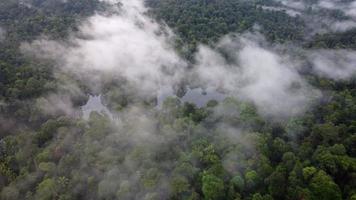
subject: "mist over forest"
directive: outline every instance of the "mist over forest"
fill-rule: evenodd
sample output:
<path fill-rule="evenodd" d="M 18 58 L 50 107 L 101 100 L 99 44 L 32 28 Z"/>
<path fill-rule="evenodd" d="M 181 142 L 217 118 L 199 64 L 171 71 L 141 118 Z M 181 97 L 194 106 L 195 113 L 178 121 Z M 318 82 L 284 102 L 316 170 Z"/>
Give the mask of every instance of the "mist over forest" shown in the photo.
<path fill-rule="evenodd" d="M 0 4 L 0 200 L 7 200 L 247 200 L 356 200 L 356 1 L 352 0 L 2 0 Z"/>

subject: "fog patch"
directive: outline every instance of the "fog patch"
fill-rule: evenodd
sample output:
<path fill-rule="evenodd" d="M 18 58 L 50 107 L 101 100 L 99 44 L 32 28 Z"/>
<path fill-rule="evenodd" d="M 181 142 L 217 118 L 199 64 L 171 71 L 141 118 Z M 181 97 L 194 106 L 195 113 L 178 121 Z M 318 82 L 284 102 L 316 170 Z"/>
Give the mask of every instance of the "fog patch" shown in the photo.
<path fill-rule="evenodd" d="M 335 31 L 346 31 L 352 28 L 356 27 L 356 21 L 350 20 L 344 20 L 346 21 L 336 22 L 332 23 L 331 25 L 331 29 Z"/>
<path fill-rule="evenodd" d="M 325 76 L 332 79 L 339 80 L 343 80 L 353 78 L 356 74 L 356 51 L 340 50 L 320 50 L 318 51 L 310 52 L 309 57 L 314 67 L 314 71 L 321 76 Z"/>
<path fill-rule="evenodd" d="M 78 113 L 75 108 L 72 102 L 71 96 L 65 95 L 52 94 L 47 97 L 41 97 L 36 100 L 36 105 L 40 110 L 43 113 L 47 115 L 57 116 L 58 115 L 65 114 L 66 116 L 70 116 L 74 117 L 78 115 Z"/>
<path fill-rule="evenodd" d="M 287 57 L 279 55 L 278 53 L 263 47 L 254 40 L 247 37 L 237 37 L 239 38 L 226 37 L 221 42 L 220 49 L 229 49 L 225 52 L 229 52 L 237 46 L 230 56 L 234 62 L 229 63 L 216 51 L 205 46 L 200 46 L 197 58 L 198 66 L 197 73 L 205 83 L 212 87 L 224 89 L 238 98 L 250 101 L 256 104 L 261 114 L 271 114 L 275 116 L 291 116 L 303 112 L 308 106 L 309 100 L 316 95 L 315 91 L 299 74 L 295 65 Z"/>
<path fill-rule="evenodd" d="M 283 7 L 271 7 L 274 9 L 285 9 L 288 15 L 288 11 L 301 13 L 300 15 L 304 20 L 308 28 L 306 32 L 308 34 L 324 33 L 332 31 L 345 31 L 350 29 L 356 27 L 356 1 L 350 1 L 334 0 L 336 1 L 328 0 L 321 0 L 310 2 L 311 1 L 295 0 L 287 0 L 283 1 L 279 0 L 274 0 L 280 3 Z M 327 14 L 329 12 L 334 12 L 339 10 L 344 16 L 341 18 L 335 18 L 335 16 Z"/>
<path fill-rule="evenodd" d="M 307 5 L 301 0 L 275 0 L 280 3 L 286 7 L 293 9 L 300 10 L 302 10 L 306 9 Z"/>
<path fill-rule="evenodd" d="M 322 8 L 333 9 L 337 9 L 343 11 L 345 14 L 346 15 L 354 19 L 356 19 L 356 1 L 352 1 L 332 0 L 334 1 L 328 0 L 321 0 L 318 2 L 318 6 L 319 6 Z"/>
<path fill-rule="evenodd" d="M 41 39 L 36 41 L 31 44 L 23 44 L 21 48 L 25 51 L 39 49 L 40 53 L 36 53 L 38 57 L 49 59 L 55 59 L 62 70 L 75 74 L 83 80 L 86 75 L 93 76 L 100 76 L 100 74 L 114 74 L 124 78 L 143 92 L 152 92 L 157 90 L 159 84 L 172 84 L 179 79 L 180 71 L 184 69 L 185 64 L 174 51 L 173 45 L 169 44 L 173 36 L 169 29 L 158 24 L 145 15 L 146 9 L 141 1 L 123 1 L 119 10 L 119 14 L 115 14 L 110 16 L 96 15 L 90 18 L 81 25 L 79 33 L 72 36 L 68 42 L 59 42 L 46 39 Z"/>
<path fill-rule="evenodd" d="M 281 7 L 264 6 L 263 6 L 261 8 L 265 10 L 272 11 L 283 11 L 287 14 L 292 17 L 296 17 L 302 14 L 302 13 L 296 10 L 291 8 Z"/>
<path fill-rule="evenodd" d="M 6 32 L 4 28 L 0 27 L 0 41 L 4 40 L 6 37 Z"/>

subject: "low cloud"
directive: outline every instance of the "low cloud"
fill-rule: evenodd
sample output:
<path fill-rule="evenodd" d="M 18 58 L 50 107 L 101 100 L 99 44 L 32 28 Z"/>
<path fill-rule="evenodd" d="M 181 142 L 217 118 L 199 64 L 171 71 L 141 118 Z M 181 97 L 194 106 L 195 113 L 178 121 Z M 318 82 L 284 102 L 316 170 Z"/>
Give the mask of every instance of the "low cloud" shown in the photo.
<path fill-rule="evenodd" d="M 240 37 L 236 38 L 228 37 L 221 41 L 220 49 L 235 49 L 231 56 L 235 62 L 231 63 L 227 63 L 225 58 L 215 51 L 205 46 L 200 46 L 197 58 L 198 65 L 197 73 L 205 83 L 215 87 L 224 89 L 229 93 L 240 98 L 251 101 L 256 104 L 259 110 L 263 114 L 271 114 L 277 116 L 291 116 L 302 112 L 307 108 L 309 100 L 316 95 L 314 89 L 306 83 L 306 81 L 297 73 L 297 67 L 291 61 L 275 52 L 263 47 L 255 41 L 247 37 Z M 224 45 L 238 44 L 239 49 L 228 46 Z"/>
<path fill-rule="evenodd" d="M 286 7 L 297 10 L 302 10 L 306 9 L 307 5 L 301 0 L 275 0 L 280 3 Z"/>
<path fill-rule="evenodd" d="M 262 6 L 262 9 L 272 11 L 285 11 L 285 13 L 292 17 L 295 17 L 301 15 L 302 13 L 295 9 L 283 7 L 278 7 L 266 6 Z"/>
<path fill-rule="evenodd" d="M 356 1 L 351 1 L 333 0 L 334 1 L 328 0 L 321 0 L 318 2 L 318 6 L 319 6 L 322 8 L 333 9 L 337 9 L 343 11 L 345 15 L 351 17 L 351 18 L 356 19 Z"/>
<path fill-rule="evenodd" d="M 347 19 L 334 19 L 330 17 L 323 17 L 323 16 L 319 18 L 319 22 L 321 22 L 325 24 L 332 31 L 345 31 L 349 29 L 354 28 L 356 27 L 356 1 L 346 1 L 338 0 L 334 1 L 328 0 L 319 0 L 316 4 L 311 7 L 317 11 L 322 9 L 326 9 L 332 11 L 333 11 L 337 10 L 342 12 L 346 18 Z M 317 20 L 316 23 L 318 23 Z"/>
<path fill-rule="evenodd" d="M 356 27 L 356 1 L 329 0 L 321 0 L 310 2 L 311 1 L 295 0 L 287 0 L 283 1 L 279 0 L 274 1 L 281 3 L 282 7 L 273 7 L 271 8 L 280 10 L 284 9 L 292 16 L 296 13 L 300 13 L 299 17 L 300 16 L 304 19 L 308 28 L 312 34 L 318 33 L 322 33 L 330 31 L 344 31 Z M 339 10 L 346 18 L 342 19 L 338 19 L 334 18 L 336 16 L 328 16 L 327 12 L 332 12 Z M 314 11 L 311 14 L 310 11 Z"/>
<path fill-rule="evenodd" d="M 121 87 L 132 87 L 137 96 L 154 96 L 163 86 L 172 88 L 183 81 L 206 88 L 213 88 L 237 99 L 250 102 L 257 106 L 258 111 L 262 116 L 280 118 L 286 118 L 303 113 L 310 105 L 311 100 L 320 97 L 320 92 L 311 86 L 307 82 L 298 72 L 300 60 L 291 58 L 286 51 L 282 51 L 265 41 L 263 37 L 257 34 L 230 35 L 223 38 L 213 47 L 199 45 L 194 64 L 180 58 L 173 47 L 174 35 L 166 26 L 157 23 L 145 15 L 146 9 L 140 0 L 122 1 L 122 6 L 116 10 L 118 14 L 106 16 L 97 14 L 83 22 L 78 33 L 74 33 L 67 41 L 53 41 L 44 37 L 30 44 L 23 44 L 22 49 L 26 54 L 35 55 L 39 58 L 56 62 L 57 78 L 61 74 L 71 74 L 91 88 L 100 92 L 102 83 L 118 79 L 127 80 L 117 83 Z M 83 130 L 61 128 L 57 132 L 56 137 L 48 147 L 51 151 L 55 151 L 60 159 L 58 166 L 67 166 L 66 162 L 74 162 L 71 169 L 61 169 L 65 172 L 70 170 L 82 179 L 72 189 L 74 193 L 90 198 L 90 185 L 95 181 L 98 185 L 98 197 L 105 199 L 143 199 L 148 198 L 167 199 L 170 193 L 170 183 L 178 166 L 177 158 L 181 156 L 176 151 L 184 152 L 186 146 L 184 138 L 194 137 L 201 138 L 199 134 L 223 137 L 230 143 L 241 144 L 243 151 L 253 155 L 255 151 L 253 134 L 244 134 L 244 128 L 218 122 L 208 129 L 177 117 L 167 109 L 164 113 L 152 107 L 130 104 L 119 111 L 119 118 L 114 123 L 104 116 L 92 114 Z M 352 64 L 356 62 L 354 53 L 349 51 L 313 51 L 307 52 L 316 74 L 336 79 L 345 79 L 356 70 Z M 76 117 L 76 106 L 71 97 L 87 95 L 78 84 L 66 81 L 59 86 L 57 92 L 36 100 L 37 105 L 43 113 L 50 115 L 64 114 Z M 236 152 L 232 151 L 222 157 L 223 167 L 233 175 L 248 165 L 238 161 L 248 160 L 237 153 L 237 146 Z M 234 110 L 219 104 L 213 114 L 238 117 L 240 113 L 239 106 L 234 105 Z M 303 9 L 300 4 L 291 4 L 297 9 Z M 186 163 L 193 167 L 197 159 Z M 172 122 L 167 122 L 163 128 L 161 121 L 168 121 L 173 118 Z M 118 2 L 108 1 L 114 5 Z M 179 106 L 173 105 L 173 110 Z M 282 45 L 285 49 L 290 48 Z"/>
<path fill-rule="evenodd" d="M 336 80 L 343 80 L 353 78 L 356 74 L 356 51 L 340 50 L 319 50 L 317 51 L 310 52 L 309 57 L 314 67 L 314 70 L 318 75 L 323 76 Z"/>
<path fill-rule="evenodd" d="M 4 40 L 6 36 L 6 32 L 4 28 L 0 27 L 0 41 Z"/>
<path fill-rule="evenodd" d="M 48 59 L 53 58 L 59 63 L 60 69 L 68 72 L 73 73 L 82 78 L 90 74 L 94 75 L 103 74 L 113 74 L 124 78 L 144 91 L 156 91 L 159 85 L 171 84 L 180 78 L 178 71 L 184 70 L 185 64 L 174 51 L 173 45 L 170 44 L 172 34 L 168 28 L 159 25 L 144 14 L 146 10 L 140 1 L 124 1 L 121 8 L 118 10 L 119 14 L 108 16 L 96 15 L 85 21 L 81 27 L 79 33 L 73 35 L 68 43 L 47 40 L 46 38 L 38 40 L 31 44 L 25 44 L 21 47 L 26 51 L 35 49 L 39 49 L 40 53 L 35 53 L 41 57 Z"/>
<path fill-rule="evenodd" d="M 44 97 L 37 99 L 36 104 L 37 107 L 40 108 L 41 112 L 47 115 L 51 115 L 55 116 L 57 115 L 64 114 L 68 116 L 72 116 L 74 117 L 76 115 L 74 106 L 70 97 L 70 96 L 52 94 L 52 95 L 49 96 L 45 98 Z"/>
<path fill-rule="evenodd" d="M 89 18 L 81 25 L 78 33 L 72 35 L 67 42 L 52 41 L 45 38 L 40 39 L 30 44 L 23 44 L 22 49 L 26 52 L 31 52 L 42 58 L 55 60 L 61 72 L 73 74 L 92 88 L 100 92 L 102 83 L 112 79 L 126 79 L 127 88 L 134 89 L 139 97 L 154 97 L 163 88 L 174 88 L 182 82 L 195 86 L 200 86 L 204 88 L 214 88 L 223 92 L 228 96 L 233 96 L 239 99 L 252 102 L 257 106 L 260 113 L 266 116 L 286 117 L 301 114 L 309 107 L 311 100 L 320 96 L 320 92 L 308 84 L 298 71 L 301 60 L 291 59 L 287 51 L 280 51 L 266 42 L 263 37 L 257 34 L 230 35 L 223 38 L 216 44 L 214 48 L 202 45 L 199 46 L 191 69 L 187 69 L 188 62 L 183 60 L 175 51 L 173 43 L 175 36 L 168 27 L 157 23 L 145 14 L 147 10 L 144 6 L 142 1 L 122 1 L 117 13 L 108 16 L 96 15 Z M 324 51 L 312 51 L 307 53 L 314 67 L 316 74 L 336 79 L 346 79 L 352 70 L 353 53 L 349 52 L 338 60 L 330 57 L 332 53 Z M 292 5 L 293 9 L 303 9 L 302 1 Z M 343 64 L 332 75 L 331 70 L 338 64 Z M 116 0 L 109 2 L 116 5 Z M 291 47 L 284 46 L 285 50 Z M 284 2 L 285 6 L 290 5 Z"/>

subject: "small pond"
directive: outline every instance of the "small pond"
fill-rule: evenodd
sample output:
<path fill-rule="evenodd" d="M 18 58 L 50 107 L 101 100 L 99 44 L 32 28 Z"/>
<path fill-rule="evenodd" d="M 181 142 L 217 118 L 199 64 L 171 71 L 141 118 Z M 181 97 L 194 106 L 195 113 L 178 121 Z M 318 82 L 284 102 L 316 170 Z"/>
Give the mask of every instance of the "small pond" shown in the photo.
<path fill-rule="evenodd" d="M 83 113 L 83 118 L 87 120 L 89 119 L 91 111 L 92 112 L 97 112 L 101 114 L 105 114 L 109 116 L 112 120 L 114 118 L 113 114 L 110 111 L 103 103 L 101 97 L 101 95 L 90 95 L 88 101 L 85 105 L 81 107 L 81 109 Z"/>
<path fill-rule="evenodd" d="M 183 97 L 179 99 L 184 103 L 186 102 L 195 104 L 198 107 L 202 107 L 206 106 L 207 103 L 212 100 L 215 100 L 219 102 L 223 101 L 226 97 L 226 95 L 217 91 L 217 90 L 213 88 L 201 89 L 203 88 L 198 88 L 190 89 L 192 88 L 187 88 L 187 90 Z M 164 87 L 158 92 L 157 99 L 157 104 L 159 108 L 167 97 L 177 97 L 177 96 L 171 87 Z"/>

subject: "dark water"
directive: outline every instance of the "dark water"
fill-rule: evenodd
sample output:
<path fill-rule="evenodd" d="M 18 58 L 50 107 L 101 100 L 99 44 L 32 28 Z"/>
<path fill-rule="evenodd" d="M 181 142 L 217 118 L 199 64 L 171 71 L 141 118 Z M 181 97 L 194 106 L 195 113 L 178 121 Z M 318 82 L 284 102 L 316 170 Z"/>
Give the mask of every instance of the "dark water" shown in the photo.
<path fill-rule="evenodd" d="M 214 100 L 219 101 L 217 102 L 223 101 L 226 97 L 226 95 L 215 90 L 216 89 L 210 88 L 204 89 L 200 88 L 197 88 L 191 89 L 189 87 L 183 97 L 179 98 L 183 103 L 188 102 L 188 103 L 192 103 L 199 107 L 204 107 L 209 101 Z M 162 88 L 158 93 L 157 98 L 157 102 L 159 108 L 167 97 L 177 97 L 174 92 L 172 88 Z"/>
<path fill-rule="evenodd" d="M 215 100 L 219 102 L 224 100 L 226 95 L 218 92 L 212 88 L 208 88 L 204 90 L 201 88 L 196 88 L 192 89 L 188 88 L 184 96 L 179 99 L 184 103 L 187 102 L 192 103 L 199 107 L 204 107 L 210 100 Z M 101 95 L 93 96 L 95 95 L 90 95 L 88 101 L 85 105 L 81 107 L 84 119 L 88 120 L 91 112 L 96 112 L 100 114 L 109 116 L 112 120 L 116 118 L 114 114 L 102 103 Z M 164 87 L 166 88 L 162 88 L 158 91 L 157 100 L 157 107 L 159 108 L 163 103 L 166 98 L 171 97 L 177 97 L 173 89 L 169 87 Z"/>
<path fill-rule="evenodd" d="M 97 96 L 90 95 L 89 98 L 88 102 L 83 106 L 81 107 L 83 114 L 83 118 L 87 120 L 88 119 L 89 119 L 91 111 L 92 112 L 97 112 L 104 115 L 104 114 L 108 116 L 112 119 L 115 117 L 113 115 L 110 111 L 102 102 L 101 97 L 101 95 L 97 95 Z"/>

